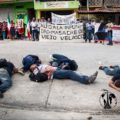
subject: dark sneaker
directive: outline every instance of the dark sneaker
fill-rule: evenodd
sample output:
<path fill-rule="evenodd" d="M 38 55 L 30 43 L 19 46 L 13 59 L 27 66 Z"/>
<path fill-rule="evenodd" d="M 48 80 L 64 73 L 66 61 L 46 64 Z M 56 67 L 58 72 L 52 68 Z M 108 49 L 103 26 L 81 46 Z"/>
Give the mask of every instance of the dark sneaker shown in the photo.
<path fill-rule="evenodd" d="M 89 77 L 89 83 L 93 83 L 95 81 L 98 74 L 98 72 L 97 70 L 94 74 Z"/>
<path fill-rule="evenodd" d="M 103 70 L 103 68 L 105 67 L 101 66 L 100 65 L 99 70 Z"/>
<path fill-rule="evenodd" d="M 3 98 L 4 97 L 3 93 L 0 92 L 0 98 Z"/>

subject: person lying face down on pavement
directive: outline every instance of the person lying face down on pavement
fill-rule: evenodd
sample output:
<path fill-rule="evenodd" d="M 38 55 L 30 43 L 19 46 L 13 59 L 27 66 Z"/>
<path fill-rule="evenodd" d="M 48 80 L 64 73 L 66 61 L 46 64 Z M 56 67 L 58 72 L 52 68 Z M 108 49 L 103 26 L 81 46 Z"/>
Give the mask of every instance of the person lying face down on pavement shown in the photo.
<path fill-rule="evenodd" d="M 15 65 L 11 62 L 10 62 L 5 59 L 0 59 L 0 98 L 3 98 L 4 91 L 5 93 L 11 86 L 12 88 L 12 77 L 15 73 L 19 73 L 23 75 L 24 75 L 22 71 L 15 67 Z"/>

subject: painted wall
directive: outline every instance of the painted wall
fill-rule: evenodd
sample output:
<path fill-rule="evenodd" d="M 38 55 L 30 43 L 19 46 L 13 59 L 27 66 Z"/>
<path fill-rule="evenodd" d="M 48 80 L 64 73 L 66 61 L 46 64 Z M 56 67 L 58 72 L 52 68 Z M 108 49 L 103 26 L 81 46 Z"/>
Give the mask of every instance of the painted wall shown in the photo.
<path fill-rule="evenodd" d="M 2 8 L 6 9 L 4 8 L 8 9 L 7 8 L 11 9 L 9 8 L 13 9 L 13 13 L 14 11 L 13 15 L 15 16 L 12 17 L 14 21 L 15 23 L 16 21 L 18 13 L 19 14 L 24 14 L 25 15 L 25 19 L 28 13 L 27 12 L 28 9 L 33 8 L 34 8 L 34 3 L 32 2 L 23 2 L 25 3 L 21 2 L 22 3 L 14 2 L 16 3 L 12 3 L 0 4 L 0 5 L 1 10 Z M 8 14 L 10 13 L 5 13 Z"/>

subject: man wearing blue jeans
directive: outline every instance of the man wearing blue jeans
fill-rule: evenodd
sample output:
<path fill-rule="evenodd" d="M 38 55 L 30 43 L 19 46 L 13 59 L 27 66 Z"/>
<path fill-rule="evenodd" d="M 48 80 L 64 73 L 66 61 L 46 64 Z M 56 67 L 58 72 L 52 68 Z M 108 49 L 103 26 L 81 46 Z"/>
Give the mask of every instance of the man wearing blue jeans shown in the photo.
<path fill-rule="evenodd" d="M 38 26 L 35 18 L 34 17 L 30 25 L 32 28 L 32 37 L 33 41 L 37 40 L 37 26 Z"/>
<path fill-rule="evenodd" d="M 52 56 L 52 61 L 50 61 L 50 65 L 54 67 L 58 67 L 62 69 L 75 71 L 76 69 L 77 71 L 78 66 L 75 60 L 72 60 L 65 56 L 60 54 L 52 54 L 51 58 Z"/>
<path fill-rule="evenodd" d="M 3 66 L 3 64 L 1 65 L 0 63 L 0 98 L 3 98 L 3 93 L 9 89 L 12 85 L 12 81 L 11 78 L 14 73 L 18 73 L 18 71 L 20 74 L 20 71 L 19 71 L 18 70 L 14 65 L 13 63 L 6 61 L 5 61 Z"/>
<path fill-rule="evenodd" d="M 117 66 L 109 66 L 111 67 L 104 66 L 100 66 L 99 69 L 104 71 L 106 75 L 115 76 L 113 75 L 120 74 L 120 66 L 116 65 Z"/>
<path fill-rule="evenodd" d="M 30 66 L 30 71 L 32 71 L 35 75 L 39 73 L 43 73 L 47 75 L 48 77 L 48 79 L 70 79 L 74 81 L 77 81 L 84 84 L 90 84 L 94 82 L 98 74 L 97 70 L 93 75 L 90 76 L 78 74 L 71 70 L 66 70 L 60 69 L 56 67 L 51 66 L 49 65 L 41 64 L 38 66 L 35 64 L 34 64 Z"/>

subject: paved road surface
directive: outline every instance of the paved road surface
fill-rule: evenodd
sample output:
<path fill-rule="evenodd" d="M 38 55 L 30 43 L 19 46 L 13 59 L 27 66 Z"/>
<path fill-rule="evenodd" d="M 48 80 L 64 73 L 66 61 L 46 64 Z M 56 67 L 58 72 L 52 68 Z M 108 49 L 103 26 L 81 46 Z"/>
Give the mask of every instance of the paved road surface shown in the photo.
<path fill-rule="evenodd" d="M 29 73 L 27 73 L 24 77 L 19 75 L 14 75 L 13 80 L 13 84 L 12 88 L 8 90 L 5 94 L 3 99 L 0 99 L 0 120 L 55 120 L 87 120 L 87 118 L 92 116 L 93 120 L 119 120 L 120 106 L 120 93 L 108 87 L 107 83 L 111 77 L 106 75 L 100 70 L 95 83 L 90 85 L 85 85 L 69 80 L 57 80 L 49 81 L 42 83 L 35 83 L 30 81 L 28 77 Z M 120 53 L 119 55 L 120 48 L 120 44 L 116 44 L 113 46 L 109 46 L 100 44 L 88 43 L 56 43 L 52 42 L 52 43 L 25 41 L 6 41 L 4 42 L 0 41 L 0 58 L 6 58 L 11 61 L 15 63 L 19 67 L 23 66 L 22 65 L 21 61 L 24 56 L 28 54 L 35 54 L 39 56 L 44 63 L 48 63 L 50 59 L 50 54 L 54 53 L 58 53 L 63 54 L 71 58 L 76 60 L 79 65 L 79 68 L 77 72 L 84 74 L 90 75 L 97 70 L 99 66 L 98 62 L 101 61 L 103 65 L 120 64 Z M 107 89 L 114 93 L 117 97 L 118 101 L 117 107 L 111 110 L 106 110 L 108 111 L 102 109 L 99 103 L 99 98 L 102 92 L 101 89 Z"/>

